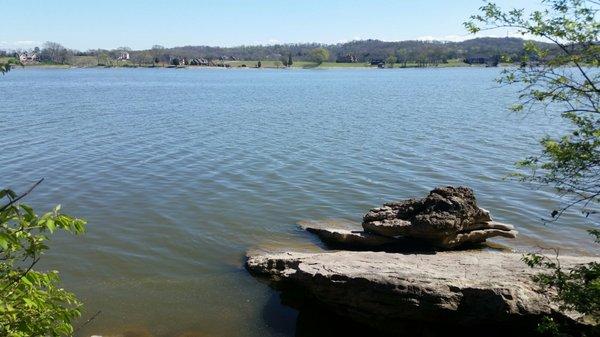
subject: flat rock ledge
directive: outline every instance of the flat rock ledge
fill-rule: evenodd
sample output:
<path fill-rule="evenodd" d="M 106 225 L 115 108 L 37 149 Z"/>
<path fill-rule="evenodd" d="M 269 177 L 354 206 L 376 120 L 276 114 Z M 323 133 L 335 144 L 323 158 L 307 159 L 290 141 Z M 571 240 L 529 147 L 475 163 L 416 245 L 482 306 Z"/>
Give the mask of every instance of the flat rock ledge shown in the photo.
<path fill-rule="evenodd" d="M 300 226 L 309 233 L 315 234 L 328 248 L 355 251 L 374 251 L 397 252 L 407 253 L 424 252 L 433 252 L 440 249 L 431 245 L 426 241 L 412 238 L 396 237 L 387 237 L 376 234 L 369 233 L 359 229 L 340 228 L 309 226 Z"/>
<path fill-rule="evenodd" d="M 572 326 L 583 327 L 575 314 L 561 311 L 547 299 L 547 295 L 539 292 L 530 277 L 539 271 L 527 267 L 522 261 L 522 255 L 514 253 L 482 251 L 454 251 L 431 254 L 396 254 L 381 252 L 338 251 L 322 253 L 260 253 L 248 256 L 246 266 L 251 274 L 265 280 L 273 287 L 282 291 L 282 297 L 295 298 L 285 303 L 299 308 L 307 301 L 327 307 L 333 313 L 372 328 L 376 331 L 394 334 L 407 331 L 407 323 L 441 327 L 446 323 L 454 327 L 468 327 L 483 326 L 488 333 L 490 327 L 525 329 L 534 329 L 542 316 L 549 315 Z M 600 260 L 600 258 L 561 256 L 561 264 L 565 267 Z"/>

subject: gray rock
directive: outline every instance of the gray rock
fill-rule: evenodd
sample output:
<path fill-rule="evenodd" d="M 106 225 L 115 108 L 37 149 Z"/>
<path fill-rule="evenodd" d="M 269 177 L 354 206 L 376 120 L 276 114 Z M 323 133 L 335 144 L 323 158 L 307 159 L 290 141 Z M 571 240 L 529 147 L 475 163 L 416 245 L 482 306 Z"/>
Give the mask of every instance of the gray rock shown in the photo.
<path fill-rule="evenodd" d="M 490 213 L 486 210 L 477 206 L 476 200 L 473 192 L 470 188 L 449 186 L 432 190 L 427 197 L 420 199 L 411 199 L 399 202 L 387 203 L 382 207 L 370 210 L 363 218 L 363 227 L 366 232 L 389 237 L 403 237 L 424 240 L 437 247 L 452 249 L 467 244 L 484 242 L 488 238 L 496 236 L 511 238 L 516 237 L 517 233 L 512 226 L 492 221 Z"/>
<path fill-rule="evenodd" d="M 357 251 L 362 251 L 366 250 L 373 251 L 402 252 L 406 253 L 413 252 L 429 252 L 433 251 L 432 247 L 426 242 L 412 239 L 390 237 L 374 234 L 358 229 L 323 227 L 301 226 L 307 231 L 316 235 L 324 243 L 330 248 Z"/>
<path fill-rule="evenodd" d="M 317 303 L 330 309 L 336 314 L 388 333 L 400 333 L 405 327 L 406 320 L 432 324 L 436 326 L 446 323 L 459 326 L 484 326 L 488 328 L 495 326 L 535 327 L 542 315 L 552 315 L 555 319 L 577 325 L 577 315 L 562 311 L 548 300 L 546 296 L 538 291 L 530 278 L 536 271 L 529 268 L 521 261 L 521 254 L 480 251 L 461 251 L 411 255 L 376 252 L 354 252 L 342 251 L 326 253 L 264 253 L 248 257 L 246 267 L 254 275 L 265 279 L 274 287 L 283 291 L 282 295 L 295 294 L 294 298 Z M 562 256 L 561 263 L 565 267 L 600 259 Z"/>
<path fill-rule="evenodd" d="M 400 240 L 398 239 L 369 233 L 362 231 L 344 229 L 326 228 L 305 227 L 307 231 L 316 235 L 325 243 L 334 246 L 338 246 L 346 248 L 373 248 L 397 244 Z"/>

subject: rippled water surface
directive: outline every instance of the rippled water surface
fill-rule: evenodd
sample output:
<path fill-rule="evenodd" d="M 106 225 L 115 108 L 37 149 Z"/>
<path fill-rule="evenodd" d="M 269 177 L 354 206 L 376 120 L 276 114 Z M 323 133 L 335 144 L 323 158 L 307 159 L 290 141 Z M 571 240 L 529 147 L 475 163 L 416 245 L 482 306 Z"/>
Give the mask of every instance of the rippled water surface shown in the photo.
<path fill-rule="evenodd" d="M 314 239 L 296 227 L 302 221 L 359 222 L 363 212 L 386 201 L 422 195 L 437 185 L 462 184 L 474 187 L 480 204 L 491 211 L 496 220 L 516 224 L 521 234 L 517 241 L 496 240 L 517 250 L 557 245 L 570 252 L 594 254 L 593 243 L 582 230 L 588 226 L 580 217 L 566 216 L 561 224 L 544 226 L 539 219 L 555 206 L 551 193 L 502 179 L 513 170 L 513 163 L 538 149 L 536 140 L 545 133 L 556 133 L 558 121 L 545 115 L 514 115 L 506 111 L 515 96 L 513 89 L 495 87 L 496 69 L 464 68 L 460 69 L 336 70 L 299 70 L 45 69 L 15 70 L 0 79 L 1 184 L 21 191 L 41 176 L 47 179 L 28 200 L 40 210 L 61 202 L 65 211 L 88 219 L 88 232 L 81 238 L 58 236 L 43 266 L 60 269 L 66 287 L 74 291 L 85 303 L 87 317 L 101 309 L 102 313 L 79 334 L 115 334 L 136 330 L 139 336 L 294 336 L 295 312 L 280 305 L 272 290 L 248 276 L 242 268 L 244 252 L 255 247 L 294 247 L 298 249 L 317 249 Z"/>

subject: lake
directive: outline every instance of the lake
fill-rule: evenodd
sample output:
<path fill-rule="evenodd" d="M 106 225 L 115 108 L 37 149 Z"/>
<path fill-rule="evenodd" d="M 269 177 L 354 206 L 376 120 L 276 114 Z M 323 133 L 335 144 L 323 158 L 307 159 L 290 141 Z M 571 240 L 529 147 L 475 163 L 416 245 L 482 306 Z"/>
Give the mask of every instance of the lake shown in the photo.
<path fill-rule="evenodd" d="M 423 196 L 436 185 L 462 184 L 474 188 L 479 203 L 499 221 L 514 224 L 521 233 L 517 240 L 492 240 L 520 251 L 559 246 L 562 252 L 596 254 L 593 242 L 583 230 L 591 225 L 584 219 L 569 212 L 559 223 L 544 225 L 540 219 L 558 205 L 552 191 L 505 179 L 514 170 L 514 162 L 539 151 L 538 138 L 561 131 L 560 120 L 549 113 L 513 114 L 507 110 L 516 97 L 515 88 L 499 87 L 494 81 L 501 71 L 494 68 L 290 70 L 158 69 L 17 69 L 0 78 L 0 133 L 2 137 L 1 184 L 22 192 L 42 176 L 46 179 L 27 200 L 40 212 L 60 202 L 65 212 L 88 219 L 88 230 L 84 237 L 56 236 L 40 268 L 60 269 L 65 287 L 77 294 L 85 304 L 84 319 L 103 311 L 77 334 L 81 335 L 172 336 L 294 336 L 297 312 L 280 304 L 276 293 L 244 272 L 244 253 L 251 249 L 290 247 L 305 250 L 321 250 L 315 238 L 297 228 L 300 222 L 360 222 L 363 213 L 387 201 Z"/>

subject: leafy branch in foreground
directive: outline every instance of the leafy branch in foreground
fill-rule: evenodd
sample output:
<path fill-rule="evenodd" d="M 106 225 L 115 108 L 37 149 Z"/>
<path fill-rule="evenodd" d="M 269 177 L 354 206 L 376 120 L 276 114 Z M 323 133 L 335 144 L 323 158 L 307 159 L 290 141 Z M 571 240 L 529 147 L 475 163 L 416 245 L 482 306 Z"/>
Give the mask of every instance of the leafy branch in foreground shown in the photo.
<path fill-rule="evenodd" d="M 549 290 L 556 291 L 556 297 L 559 301 L 561 309 L 565 310 L 576 311 L 597 320 L 600 315 L 600 263 L 595 262 L 578 266 L 567 270 L 562 268 L 557 254 L 556 259 L 552 259 L 544 255 L 530 253 L 525 255 L 523 259 L 526 264 L 533 268 L 541 268 L 545 271 L 535 275 L 533 279 L 544 290 Z M 592 233 L 596 238 L 597 242 L 600 238 L 600 233 Z"/>
<path fill-rule="evenodd" d="M 0 62 L 0 73 L 3 74 L 4 74 L 11 70 L 13 65 L 22 65 L 18 60 L 11 58 L 6 61 L 2 62 Z"/>
<path fill-rule="evenodd" d="M 526 53 L 521 60 L 523 67 L 505 69 L 498 81 L 503 84 L 520 84 L 519 102 L 511 108 L 515 111 L 540 109 L 549 112 L 558 112 L 570 125 L 571 132 L 561 136 L 548 136 L 541 140 L 542 154 L 529 157 L 518 163 L 519 167 L 529 170 L 531 174 L 518 174 L 521 180 L 553 186 L 560 194 L 572 198 L 566 205 L 552 214 L 556 219 L 567 209 L 575 205 L 582 205 L 585 214 L 594 213 L 587 207 L 599 201 L 600 191 L 600 72 L 597 68 L 600 64 L 600 46 L 599 41 L 600 23 L 597 19 L 600 3 L 596 1 L 576 0 L 544 0 L 545 9 L 526 14 L 523 9 L 501 10 L 495 3 L 487 3 L 480 8 L 481 14 L 472 16 L 465 25 L 473 34 L 483 30 L 499 28 L 512 28 L 522 34 L 544 39 L 553 43 L 554 48 L 543 48 L 531 41 L 525 44 Z"/>
<path fill-rule="evenodd" d="M 595 262 L 584 264 L 568 269 L 561 268 L 557 250 L 556 258 L 552 259 L 547 256 L 533 253 L 527 254 L 523 257 L 524 262 L 532 268 L 539 268 L 543 271 L 533 276 L 533 281 L 537 283 L 542 291 L 553 294 L 553 299 L 558 303 L 561 310 L 578 312 L 584 315 L 583 320 L 594 326 L 588 333 L 595 335 L 600 334 L 599 322 L 600 316 L 600 263 Z M 564 327 L 550 317 L 545 317 L 538 326 L 538 332 L 556 336 L 563 335 Z M 596 242 L 600 242 L 600 232 L 596 231 L 589 232 L 596 237 Z"/>
<path fill-rule="evenodd" d="M 41 179 L 26 192 L 20 195 L 9 189 L 0 190 L 0 202 L 5 201 L 0 208 L 0 336 L 17 337 L 44 336 L 64 336 L 73 334 L 72 320 L 80 316 L 81 304 L 74 295 L 59 287 L 60 278 L 57 271 L 43 272 L 33 269 L 48 248 L 46 244 L 49 235 L 58 230 L 79 234 L 84 232 L 85 221 L 60 213 L 60 206 L 40 216 L 29 206 L 19 202 L 43 181 Z"/>
<path fill-rule="evenodd" d="M 560 197 L 567 197 L 569 201 L 558 210 L 552 210 L 551 215 L 555 222 L 567 210 L 576 205 L 581 206 L 584 215 L 596 214 L 597 204 L 600 200 L 600 110 L 600 46 L 599 42 L 600 22 L 596 19 L 600 8 L 600 2 L 591 0 L 542 0 L 543 9 L 527 13 L 522 9 L 503 10 L 494 3 L 486 2 L 480 9 L 480 14 L 472 16 L 465 26 L 472 33 L 499 28 L 511 28 L 524 35 L 532 36 L 550 41 L 554 47 L 543 49 L 540 44 L 528 41 L 525 45 L 525 55 L 521 58 L 521 68 L 508 68 L 502 71 L 498 83 L 519 86 L 519 102 L 512 107 L 512 111 L 536 110 L 548 113 L 559 113 L 567 125 L 565 134 L 546 136 L 541 141 L 542 151 L 540 155 L 527 157 L 516 165 L 530 172 L 515 174 L 520 180 L 554 187 Z M 544 269 L 533 280 L 544 290 L 551 290 L 554 299 L 562 309 L 580 312 L 595 325 L 595 334 L 600 334 L 597 327 L 600 320 L 600 263 L 591 263 L 564 270 L 557 255 L 556 261 L 539 254 L 527 254 L 523 260 L 530 266 Z M 539 326 L 541 332 L 557 335 L 565 328 L 547 316 Z M 596 238 L 596 243 L 600 243 L 600 230 L 594 228 L 588 231 Z M 592 216 L 593 225 L 597 226 L 597 219 Z"/>

